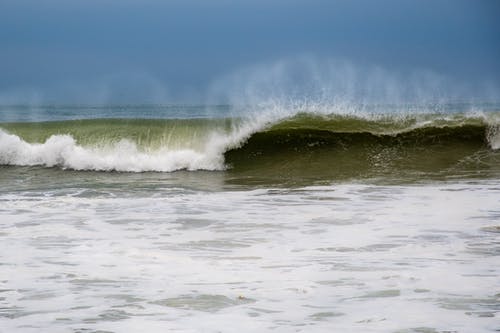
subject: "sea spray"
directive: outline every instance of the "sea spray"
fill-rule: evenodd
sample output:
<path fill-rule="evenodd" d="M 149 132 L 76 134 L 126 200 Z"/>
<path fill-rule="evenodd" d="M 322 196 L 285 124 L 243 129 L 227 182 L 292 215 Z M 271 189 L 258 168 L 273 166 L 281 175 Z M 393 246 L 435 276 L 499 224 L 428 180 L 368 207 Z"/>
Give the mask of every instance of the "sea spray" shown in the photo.
<path fill-rule="evenodd" d="M 487 136 L 488 142 L 490 146 L 493 150 L 497 150 L 500 149 L 500 124 L 493 124 L 488 127 Z"/>

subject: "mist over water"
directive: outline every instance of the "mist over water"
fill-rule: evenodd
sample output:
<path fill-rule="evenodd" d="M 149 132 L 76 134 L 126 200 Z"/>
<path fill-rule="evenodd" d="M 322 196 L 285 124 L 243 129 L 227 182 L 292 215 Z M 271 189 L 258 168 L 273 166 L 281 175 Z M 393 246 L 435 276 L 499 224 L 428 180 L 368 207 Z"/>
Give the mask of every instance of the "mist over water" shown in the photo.
<path fill-rule="evenodd" d="M 500 102 L 500 88 L 490 81 L 476 82 L 462 81 L 425 68 L 392 69 L 374 64 L 363 64 L 341 59 L 316 57 L 304 55 L 268 63 L 256 64 L 233 71 L 214 80 L 207 90 L 206 97 L 207 104 L 226 103 L 232 105 L 273 105 L 277 104 L 291 108 L 330 108 L 330 113 L 335 106 L 339 111 L 367 105 L 402 105 L 397 112 L 412 111 L 411 106 L 426 106 L 435 110 L 448 103 L 464 103 L 468 104 L 495 103 Z"/>
<path fill-rule="evenodd" d="M 393 68 L 368 62 L 355 62 L 342 58 L 321 57 L 304 54 L 264 62 L 244 65 L 234 68 L 227 68 L 199 84 L 190 86 L 160 79 L 152 72 L 131 69 L 112 72 L 90 80 L 69 79 L 65 82 L 49 84 L 45 87 L 30 87 L 0 90 L 0 105 L 28 105 L 34 107 L 45 105 L 151 105 L 168 104 L 225 105 L 251 106 L 274 103 L 296 105 L 300 104 L 333 106 L 338 105 L 348 106 L 370 104 L 405 104 L 436 105 L 450 103 L 480 103 L 500 101 L 500 86 L 490 79 L 468 81 L 462 77 L 455 77 L 422 67 Z"/>
<path fill-rule="evenodd" d="M 204 103 L 119 105 L 71 104 L 0 105 L 0 277 L 0 327 L 17 332 L 105 332 L 174 330 L 182 332 L 330 332 L 334 330 L 354 332 L 490 332 L 497 329 L 499 295 L 495 293 L 498 286 L 498 193 L 500 174 L 500 105 L 487 98 L 478 99 L 443 77 L 427 72 L 398 74 L 379 68 L 303 57 L 245 69 L 216 80 L 204 95 Z"/>

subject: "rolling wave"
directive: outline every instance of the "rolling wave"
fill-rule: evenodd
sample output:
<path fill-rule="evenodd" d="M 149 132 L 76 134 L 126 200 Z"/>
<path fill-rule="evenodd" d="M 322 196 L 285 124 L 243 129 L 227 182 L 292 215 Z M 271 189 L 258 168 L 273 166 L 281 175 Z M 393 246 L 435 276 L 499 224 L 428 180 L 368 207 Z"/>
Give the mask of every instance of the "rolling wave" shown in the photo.
<path fill-rule="evenodd" d="M 149 171 L 169 172 L 179 170 L 242 170 L 250 168 L 260 169 L 265 168 L 281 170 L 286 166 L 315 164 L 323 169 L 353 166 L 358 168 L 383 161 L 405 167 L 411 164 L 419 164 L 418 160 L 441 159 L 459 161 L 479 151 L 495 152 L 500 146 L 499 118 L 497 113 L 477 115 L 459 114 L 431 114 L 407 115 L 396 114 L 363 116 L 341 115 L 320 115 L 312 113 L 299 113 L 285 118 L 258 117 L 252 119 L 232 118 L 198 119 L 100 119 L 0 124 L 0 164 L 6 165 L 60 167 L 65 169 L 138 172 Z"/>

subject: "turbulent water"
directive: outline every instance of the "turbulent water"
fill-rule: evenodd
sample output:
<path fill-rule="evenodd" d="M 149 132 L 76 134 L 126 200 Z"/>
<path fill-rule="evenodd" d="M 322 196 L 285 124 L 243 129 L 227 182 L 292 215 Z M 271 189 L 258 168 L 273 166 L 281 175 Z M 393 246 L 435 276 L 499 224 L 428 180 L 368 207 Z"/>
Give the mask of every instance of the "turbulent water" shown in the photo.
<path fill-rule="evenodd" d="M 453 175 L 468 172 L 477 173 L 479 168 L 485 173 L 497 175 L 500 143 L 500 117 L 497 112 L 383 113 L 352 113 L 347 114 L 311 112 L 276 110 L 254 114 L 249 117 L 235 116 L 227 112 L 218 117 L 151 119 L 129 118 L 106 118 L 70 120 L 55 120 L 32 122 L 5 122 L 0 125 L 0 163 L 5 165 L 57 167 L 76 170 L 119 171 L 141 172 L 146 171 L 169 172 L 179 170 L 226 170 L 230 173 L 255 178 L 265 176 L 271 179 L 278 177 L 311 178 L 329 180 L 344 177 L 377 176 L 381 173 L 405 172 Z"/>
<path fill-rule="evenodd" d="M 381 105 L 341 107 L 329 105 L 213 106 L 0 106 L 0 327 L 9 332 L 55 332 L 192 331 L 365 332 L 485 332 L 498 330 L 500 303 L 499 262 L 500 242 L 500 104 L 449 104 L 445 105 Z"/>

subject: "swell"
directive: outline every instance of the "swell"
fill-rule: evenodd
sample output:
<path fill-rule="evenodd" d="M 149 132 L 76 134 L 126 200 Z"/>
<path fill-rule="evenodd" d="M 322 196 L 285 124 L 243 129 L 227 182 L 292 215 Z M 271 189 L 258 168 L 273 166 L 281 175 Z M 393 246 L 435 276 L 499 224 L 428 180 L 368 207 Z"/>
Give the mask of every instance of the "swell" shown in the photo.
<path fill-rule="evenodd" d="M 446 132 L 453 131 L 458 137 L 462 128 L 474 125 L 480 133 L 485 127 L 490 131 L 500 123 L 500 118 L 495 114 L 477 115 L 453 114 L 449 115 L 431 114 L 404 115 L 396 114 L 354 116 L 350 115 L 320 115 L 309 113 L 299 113 L 290 117 L 258 117 L 254 119 L 232 118 L 159 119 L 92 119 L 37 122 L 0 123 L 0 128 L 31 143 L 41 143 L 55 135 L 70 135 L 82 146 L 104 145 L 125 139 L 133 142 L 140 147 L 150 149 L 172 147 L 199 146 L 215 133 L 228 136 L 246 127 L 252 133 L 247 133 L 240 139 L 246 139 L 249 134 L 266 135 L 288 132 L 289 135 L 300 135 L 305 131 L 310 131 L 312 135 L 321 131 L 341 134 L 356 133 L 369 133 L 377 136 L 390 135 L 406 135 L 410 133 L 417 133 L 433 135 L 431 131 Z"/>
<path fill-rule="evenodd" d="M 429 114 L 407 116 L 397 115 L 358 116 L 345 115 L 321 115 L 301 113 L 284 118 L 261 117 L 254 119 L 230 118 L 202 119 L 102 119 L 28 123 L 0 123 L 0 165 L 37 165 L 81 170 L 126 171 L 139 172 L 143 171 L 208 170 L 220 170 L 229 169 L 235 172 L 273 173 L 292 176 L 307 173 L 361 173 L 375 168 L 393 170 L 400 168 L 422 170 L 441 170 L 458 165 L 471 156 L 485 154 L 489 156 L 486 164 L 495 165 L 500 145 L 497 115 Z M 484 165 L 484 159 L 476 163 Z"/>

